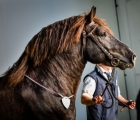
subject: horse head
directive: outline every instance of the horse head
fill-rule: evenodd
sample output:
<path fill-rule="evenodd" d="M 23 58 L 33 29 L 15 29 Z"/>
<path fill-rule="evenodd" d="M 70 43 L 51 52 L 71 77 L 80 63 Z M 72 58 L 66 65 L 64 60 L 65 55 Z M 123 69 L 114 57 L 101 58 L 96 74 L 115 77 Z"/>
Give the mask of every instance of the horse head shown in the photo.
<path fill-rule="evenodd" d="M 130 48 L 114 37 L 112 32 L 107 26 L 105 22 L 100 19 L 95 15 L 96 13 L 96 9 L 94 6 L 91 10 L 91 11 L 87 16 L 87 23 L 84 30 L 83 35 L 86 40 L 83 39 L 85 44 L 85 59 L 86 59 L 92 63 L 96 63 L 97 64 L 102 63 L 109 66 L 114 67 L 118 67 L 123 70 L 127 68 L 131 68 L 134 67 L 136 58 L 136 55 L 132 52 Z"/>

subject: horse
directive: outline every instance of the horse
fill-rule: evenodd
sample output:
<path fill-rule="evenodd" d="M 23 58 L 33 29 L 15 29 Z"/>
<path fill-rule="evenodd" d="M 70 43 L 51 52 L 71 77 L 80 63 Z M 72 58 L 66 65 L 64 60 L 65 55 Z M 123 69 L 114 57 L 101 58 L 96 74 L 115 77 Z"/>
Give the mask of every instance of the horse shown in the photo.
<path fill-rule="evenodd" d="M 12 67 L 7 70 L 0 78 L 0 120 L 62 120 L 75 120 L 76 115 L 75 102 L 77 90 L 80 82 L 81 76 L 87 62 L 95 64 L 101 63 L 113 67 L 117 67 L 123 70 L 129 68 L 133 68 L 135 64 L 136 56 L 132 50 L 127 46 L 115 38 L 112 31 L 108 26 L 106 22 L 99 18 L 96 14 L 96 7 L 93 6 L 89 13 L 84 14 L 70 17 L 63 20 L 58 21 L 47 26 L 43 28 L 30 40 L 22 54 Z"/>

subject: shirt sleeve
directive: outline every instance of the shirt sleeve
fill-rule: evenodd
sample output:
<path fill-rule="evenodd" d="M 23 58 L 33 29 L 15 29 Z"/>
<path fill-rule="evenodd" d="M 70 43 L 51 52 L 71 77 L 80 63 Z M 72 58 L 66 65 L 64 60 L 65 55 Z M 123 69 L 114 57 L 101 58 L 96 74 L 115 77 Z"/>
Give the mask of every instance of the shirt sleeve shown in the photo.
<path fill-rule="evenodd" d="M 120 93 L 120 87 L 118 85 L 118 96 L 122 95 Z"/>
<path fill-rule="evenodd" d="M 95 91 L 96 87 L 96 83 L 94 79 L 91 77 L 89 76 L 85 78 L 83 84 L 82 96 L 83 95 L 88 95 L 89 96 L 90 95 L 92 97 Z"/>

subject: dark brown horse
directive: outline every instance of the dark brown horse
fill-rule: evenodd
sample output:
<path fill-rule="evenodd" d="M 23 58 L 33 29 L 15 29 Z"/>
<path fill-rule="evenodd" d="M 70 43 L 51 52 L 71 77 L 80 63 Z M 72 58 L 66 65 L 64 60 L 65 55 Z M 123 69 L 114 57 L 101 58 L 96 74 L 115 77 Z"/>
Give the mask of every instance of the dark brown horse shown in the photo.
<path fill-rule="evenodd" d="M 93 7 L 90 12 L 91 13 L 81 16 L 75 16 L 55 23 L 43 28 L 40 32 L 36 34 L 28 44 L 25 49 L 23 53 L 19 59 L 0 79 L 0 120 L 75 120 L 75 102 L 76 94 L 83 70 L 87 62 L 88 61 L 94 64 L 101 63 L 106 65 L 119 67 L 120 69 L 133 68 L 136 56 L 128 47 L 114 37 L 111 31 L 108 27 L 105 22 L 100 19 L 95 15 L 96 9 L 97 8 Z"/>

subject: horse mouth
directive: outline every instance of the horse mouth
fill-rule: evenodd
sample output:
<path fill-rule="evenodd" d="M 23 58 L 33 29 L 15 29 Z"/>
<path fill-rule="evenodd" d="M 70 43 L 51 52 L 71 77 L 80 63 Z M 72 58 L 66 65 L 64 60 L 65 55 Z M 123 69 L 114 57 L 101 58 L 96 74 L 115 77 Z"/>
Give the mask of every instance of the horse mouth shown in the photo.
<path fill-rule="evenodd" d="M 133 64 L 129 64 L 125 62 L 121 61 L 118 67 L 122 70 L 124 70 L 128 68 L 130 68 L 130 69 L 134 67 L 134 65 Z"/>
<path fill-rule="evenodd" d="M 128 63 L 124 61 L 121 60 L 120 63 L 120 69 L 124 70 L 128 68 L 130 68 L 130 69 L 134 67 L 135 65 L 136 59 L 136 55 L 134 55 L 136 54 L 132 55 L 132 63 Z"/>

